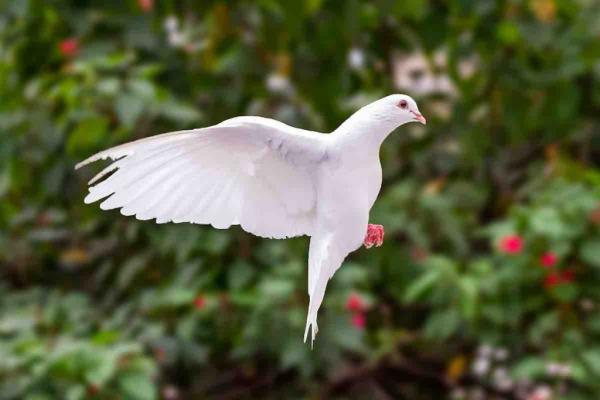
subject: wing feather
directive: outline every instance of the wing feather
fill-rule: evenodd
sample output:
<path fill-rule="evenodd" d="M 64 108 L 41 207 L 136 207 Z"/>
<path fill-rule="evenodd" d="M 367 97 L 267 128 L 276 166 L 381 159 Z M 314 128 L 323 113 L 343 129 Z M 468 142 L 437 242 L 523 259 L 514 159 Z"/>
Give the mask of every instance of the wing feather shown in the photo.
<path fill-rule="evenodd" d="M 134 215 L 141 220 L 156 219 L 156 223 L 187 222 L 199 224 L 210 224 L 220 229 L 239 224 L 243 229 L 259 236 L 279 238 L 310 234 L 313 229 L 316 203 L 315 172 L 319 164 L 326 156 L 326 136 L 290 127 L 277 121 L 255 117 L 238 117 L 209 128 L 169 133 L 139 140 L 103 151 L 78 164 L 76 168 L 101 159 L 116 160 L 90 180 L 91 187 L 84 201 L 90 203 L 103 199 L 99 206 L 104 210 L 119 209 L 123 215 Z"/>

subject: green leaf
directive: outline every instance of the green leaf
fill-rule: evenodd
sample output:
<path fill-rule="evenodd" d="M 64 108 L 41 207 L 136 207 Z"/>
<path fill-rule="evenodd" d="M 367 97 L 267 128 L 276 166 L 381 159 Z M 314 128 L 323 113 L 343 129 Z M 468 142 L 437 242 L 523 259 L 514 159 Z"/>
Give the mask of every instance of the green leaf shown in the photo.
<path fill-rule="evenodd" d="M 152 400 L 156 399 L 156 389 L 152 380 L 148 375 L 140 372 L 124 372 L 119 375 L 118 384 L 126 400 Z"/>
<path fill-rule="evenodd" d="M 316 12 L 321 8 L 323 0 L 306 0 L 305 5 L 308 14 L 312 14 Z"/>
<path fill-rule="evenodd" d="M 124 125 L 129 128 L 133 127 L 138 118 L 141 116 L 144 109 L 144 101 L 141 97 L 126 93 L 121 95 L 117 98 L 116 105 L 116 111 L 120 121 Z"/>
<path fill-rule="evenodd" d="M 556 208 L 544 207 L 535 211 L 531 217 L 530 223 L 532 231 L 535 233 L 555 239 L 559 239 L 563 237 L 568 233 L 565 225 L 562 221 Z"/>
<path fill-rule="evenodd" d="M 592 372 L 596 376 L 600 376 L 600 348 L 592 348 L 594 349 L 589 349 L 584 352 L 581 356 L 583 361 L 586 365 Z"/>
<path fill-rule="evenodd" d="M 199 121 L 201 117 L 201 113 L 196 109 L 189 105 L 173 100 L 167 100 L 159 105 L 158 112 L 165 117 L 184 124 L 190 124 Z"/>
<path fill-rule="evenodd" d="M 518 41 L 520 37 L 520 33 L 518 28 L 513 22 L 507 21 L 502 21 L 498 26 L 497 31 L 497 35 L 500 41 L 506 44 L 514 44 Z"/>
<path fill-rule="evenodd" d="M 98 147 L 107 132 L 109 124 L 108 119 L 99 115 L 94 115 L 81 120 L 74 128 L 69 137 L 67 144 L 67 151 L 72 154 L 77 154 L 89 151 Z"/>
<path fill-rule="evenodd" d="M 542 358 L 534 357 L 527 357 L 518 363 L 512 370 L 512 374 L 515 378 L 522 379 L 534 380 L 544 376 L 546 371 L 546 362 Z"/>
<path fill-rule="evenodd" d="M 600 268 L 600 238 L 595 238 L 589 239 L 583 242 L 579 250 L 579 255 L 583 262 L 593 267 Z"/>
<path fill-rule="evenodd" d="M 117 368 L 116 359 L 113 355 L 109 353 L 103 348 L 98 348 L 98 350 L 94 357 L 94 365 L 90 369 L 85 372 L 86 381 L 99 387 L 102 387 L 114 374 Z"/>
<path fill-rule="evenodd" d="M 68 388 L 65 394 L 66 400 L 82 400 L 86 398 L 86 388 L 82 385 L 73 385 Z"/>
<path fill-rule="evenodd" d="M 143 79 L 132 79 L 127 82 L 128 87 L 135 96 L 141 99 L 146 102 L 152 101 L 156 95 L 156 90 L 154 86 L 151 81 Z"/>
<path fill-rule="evenodd" d="M 264 296 L 265 301 L 271 302 L 275 300 L 287 300 L 292 293 L 294 289 L 293 282 L 288 280 L 280 279 L 269 279 L 264 282 L 261 286 L 261 296 Z"/>
<path fill-rule="evenodd" d="M 560 301 L 564 303 L 570 303 L 574 301 L 578 296 L 578 290 L 575 284 L 562 284 L 557 286 L 552 289 L 552 294 Z"/>
<path fill-rule="evenodd" d="M 399 18 L 404 18 L 421 19 L 425 15 L 427 8 L 427 0 L 405 0 L 401 1 L 394 2 L 394 7 L 393 11 L 395 16 Z"/>
<path fill-rule="evenodd" d="M 469 319 L 473 319 L 475 315 L 478 301 L 478 296 L 477 283 L 476 279 L 472 277 L 467 276 L 462 278 L 459 282 L 460 292 L 460 301 L 462 312 L 465 318 Z"/>
<path fill-rule="evenodd" d="M 421 298 L 427 291 L 431 290 L 441 276 L 440 270 L 436 269 L 431 269 L 422 275 L 408 286 L 405 293 L 404 298 L 404 302 L 410 303 L 415 301 Z"/>
<path fill-rule="evenodd" d="M 425 334 L 428 339 L 438 341 L 442 341 L 448 338 L 458 331 L 460 325 L 461 319 L 456 309 L 449 308 L 451 309 L 440 310 L 432 314 L 427 321 L 425 328 Z"/>
<path fill-rule="evenodd" d="M 120 82 L 117 78 L 109 77 L 98 82 L 97 89 L 99 93 L 108 96 L 112 96 L 116 95 L 119 91 L 121 86 Z"/>

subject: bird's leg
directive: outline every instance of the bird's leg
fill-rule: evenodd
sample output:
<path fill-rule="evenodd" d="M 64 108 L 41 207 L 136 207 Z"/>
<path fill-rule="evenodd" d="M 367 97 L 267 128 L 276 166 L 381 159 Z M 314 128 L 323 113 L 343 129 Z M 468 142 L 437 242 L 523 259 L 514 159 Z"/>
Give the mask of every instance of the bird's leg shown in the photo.
<path fill-rule="evenodd" d="M 379 248 L 383 243 L 384 235 L 384 229 L 382 225 L 368 224 L 367 231 L 364 241 L 364 245 L 367 249 L 372 247 L 374 245 Z"/>

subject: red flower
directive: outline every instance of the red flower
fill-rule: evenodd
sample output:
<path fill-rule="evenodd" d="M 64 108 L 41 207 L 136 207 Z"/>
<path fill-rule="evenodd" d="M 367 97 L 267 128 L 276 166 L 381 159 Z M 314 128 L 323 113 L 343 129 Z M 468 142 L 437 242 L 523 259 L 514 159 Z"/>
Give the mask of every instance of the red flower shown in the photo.
<path fill-rule="evenodd" d="M 348 298 L 346 303 L 346 307 L 348 311 L 355 312 L 360 312 L 364 311 L 365 307 L 365 305 L 361 297 L 357 294 L 353 293 Z"/>
<path fill-rule="evenodd" d="M 544 287 L 549 288 L 547 289 L 552 288 L 560 284 L 561 282 L 561 277 L 558 273 L 552 272 L 545 277 L 544 282 Z"/>
<path fill-rule="evenodd" d="M 202 310 L 205 306 L 205 299 L 202 295 L 198 295 L 194 300 L 193 303 L 195 308 L 199 310 Z"/>
<path fill-rule="evenodd" d="M 72 57 L 76 55 L 79 51 L 79 43 L 78 39 L 74 38 L 67 38 L 69 39 L 65 39 L 59 43 L 59 49 L 61 54 L 65 57 Z"/>
<path fill-rule="evenodd" d="M 554 253 L 550 251 L 543 253 L 540 257 L 540 262 L 542 266 L 548 268 L 553 267 L 556 263 L 558 259 L 558 258 L 555 253 Z"/>
<path fill-rule="evenodd" d="M 574 270 L 572 269 L 563 270 L 560 276 L 561 278 L 561 282 L 566 283 L 570 283 L 574 281 Z"/>
<path fill-rule="evenodd" d="M 144 12 L 148 12 L 152 10 L 154 6 L 154 0 L 138 0 L 138 5 Z"/>
<path fill-rule="evenodd" d="M 574 281 L 574 269 L 568 269 L 559 273 L 555 272 L 552 272 L 547 275 L 544 281 L 544 286 L 547 288 L 551 288 L 556 286 L 560 284 L 571 283 Z"/>
<path fill-rule="evenodd" d="M 499 243 L 499 247 L 501 251 L 507 254 L 518 254 L 522 251 L 523 247 L 523 239 L 518 235 L 512 234 L 514 235 L 507 235 L 501 238 Z"/>
<path fill-rule="evenodd" d="M 352 320 L 351 321 L 353 326 L 357 329 L 364 329 L 366 325 L 366 318 L 364 313 L 357 313 L 352 316 Z"/>

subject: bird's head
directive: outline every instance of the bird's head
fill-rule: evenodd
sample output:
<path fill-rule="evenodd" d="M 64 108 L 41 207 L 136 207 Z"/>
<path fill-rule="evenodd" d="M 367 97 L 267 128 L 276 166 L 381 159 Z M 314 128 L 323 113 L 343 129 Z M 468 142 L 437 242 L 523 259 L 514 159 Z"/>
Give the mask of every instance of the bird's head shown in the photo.
<path fill-rule="evenodd" d="M 335 133 L 341 133 L 340 137 L 357 142 L 361 137 L 370 142 L 380 145 L 389 134 L 398 127 L 409 122 L 419 122 L 426 125 L 426 119 L 420 112 L 415 101 L 410 96 L 402 94 L 393 94 L 380 99 L 368 104 L 357 111 L 336 129 Z"/>
<path fill-rule="evenodd" d="M 371 104 L 376 108 L 378 114 L 383 118 L 393 120 L 398 126 L 409 122 L 419 122 L 426 125 L 426 119 L 420 112 L 416 103 L 410 96 L 402 94 L 394 94 L 383 98 Z"/>

